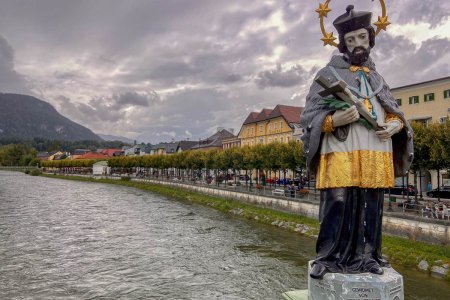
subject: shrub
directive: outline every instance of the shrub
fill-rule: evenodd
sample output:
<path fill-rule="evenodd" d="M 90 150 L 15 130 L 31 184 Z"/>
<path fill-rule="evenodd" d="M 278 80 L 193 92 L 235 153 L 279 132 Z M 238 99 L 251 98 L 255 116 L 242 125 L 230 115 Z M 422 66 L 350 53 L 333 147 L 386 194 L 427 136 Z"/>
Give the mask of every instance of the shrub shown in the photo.
<path fill-rule="evenodd" d="M 121 180 L 124 181 L 129 181 L 132 179 L 129 177 L 121 177 Z"/>
<path fill-rule="evenodd" d="M 42 171 L 38 169 L 34 169 L 30 171 L 29 170 L 29 175 L 34 176 L 38 176 L 42 174 Z"/>

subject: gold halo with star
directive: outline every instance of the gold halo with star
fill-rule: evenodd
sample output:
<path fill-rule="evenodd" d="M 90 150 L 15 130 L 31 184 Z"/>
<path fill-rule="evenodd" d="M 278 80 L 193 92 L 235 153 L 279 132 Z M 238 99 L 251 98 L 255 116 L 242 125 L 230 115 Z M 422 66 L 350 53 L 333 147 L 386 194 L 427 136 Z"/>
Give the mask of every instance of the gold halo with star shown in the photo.
<path fill-rule="evenodd" d="M 329 32 L 325 30 L 324 22 L 324 18 L 326 18 L 328 13 L 332 11 L 328 6 L 332 0 L 327 0 L 323 3 L 319 3 L 319 8 L 315 10 L 319 15 L 321 32 L 322 32 L 323 36 L 321 39 L 325 45 L 323 46 L 329 45 L 337 47 L 339 45 L 333 41 L 337 38 L 333 36 L 333 31 Z M 378 16 L 378 20 L 374 24 L 377 28 L 375 34 L 378 35 L 382 30 L 386 30 L 387 26 L 391 24 L 388 20 L 388 17 L 386 11 L 386 6 L 384 0 L 379 0 L 382 10 L 382 16 Z"/>

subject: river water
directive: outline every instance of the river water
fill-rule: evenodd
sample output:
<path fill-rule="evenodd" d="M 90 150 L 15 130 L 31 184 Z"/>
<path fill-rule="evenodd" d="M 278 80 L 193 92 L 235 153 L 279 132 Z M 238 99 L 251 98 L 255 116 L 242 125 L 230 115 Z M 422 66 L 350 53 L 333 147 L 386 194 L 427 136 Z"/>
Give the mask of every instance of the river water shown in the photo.
<path fill-rule="evenodd" d="M 202 206 L 177 201 L 160 195 L 120 186 L 53 179 L 0 171 L 0 299 L 281 299 L 281 292 L 307 288 L 307 262 L 314 257 L 314 240 L 268 226 L 230 216 Z M 397 268 L 405 277 L 406 299 L 448 299 L 450 284 L 412 271 Z"/>

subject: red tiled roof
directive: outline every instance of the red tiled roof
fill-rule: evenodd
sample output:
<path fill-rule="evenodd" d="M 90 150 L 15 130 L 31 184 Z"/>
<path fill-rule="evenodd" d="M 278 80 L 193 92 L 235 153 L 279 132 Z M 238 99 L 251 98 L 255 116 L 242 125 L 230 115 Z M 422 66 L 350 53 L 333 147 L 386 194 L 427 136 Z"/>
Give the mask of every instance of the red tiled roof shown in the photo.
<path fill-rule="evenodd" d="M 281 116 L 286 120 L 288 124 L 300 124 L 300 116 L 304 108 L 304 107 L 291 106 L 285 105 L 278 105 L 273 109 L 264 109 L 260 112 L 253 112 L 248 115 L 243 124 L 239 132 L 238 136 L 240 136 L 243 126 L 248 124 L 255 123 L 276 118 Z"/>
<path fill-rule="evenodd" d="M 251 112 L 244 122 L 243 125 L 262 121 L 271 119 L 282 116 L 288 123 L 300 123 L 300 115 L 303 110 L 303 107 L 292 106 L 282 105 L 278 105 L 273 109 L 264 109 L 260 112 Z"/>
<path fill-rule="evenodd" d="M 267 119 L 273 111 L 272 109 L 268 109 L 266 108 L 262 110 L 259 114 L 255 121 L 257 122 L 259 121 L 263 121 Z"/>
<path fill-rule="evenodd" d="M 122 152 L 122 149 L 105 149 L 100 152 L 100 153 L 110 157 L 112 157 L 114 153 L 121 152 Z"/>
<path fill-rule="evenodd" d="M 257 118 L 259 115 L 259 113 L 257 112 L 251 112 L 245 120 L 243 124 L 245 125 L 246 124 L 255 122 Z"/>
<path fill-rule="evenodd" d="M 267 119 L 275 118 L 281 116 L 289 123 L 300 123 L 300 115 L 304 108 L 300 107 L 283 105 L 277 105 L 273 110 L 269 117 Z"/>

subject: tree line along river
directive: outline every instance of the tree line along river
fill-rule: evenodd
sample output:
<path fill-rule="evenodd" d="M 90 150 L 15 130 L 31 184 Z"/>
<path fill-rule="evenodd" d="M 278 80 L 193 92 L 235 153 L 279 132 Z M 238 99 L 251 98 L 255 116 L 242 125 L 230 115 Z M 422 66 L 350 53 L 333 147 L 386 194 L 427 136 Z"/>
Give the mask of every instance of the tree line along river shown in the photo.
<path fill-rule="evenodd" d="M 281 299 L 281 293 L 295 289 L 307 289 L 307 262 L 314 257 L 315 240 L 275 228 L 221 213 L 206 207 L 177 201 L 160 195 L 121 186 L 62 180 L 25 175 L 21 173 L 0 171 L 0 299 Z M 396 267 L 404 275 L 405 287 L 405 299 L 447 299 L 450 289 L 448 282 L 431 278 L 427 275 Z"/>

